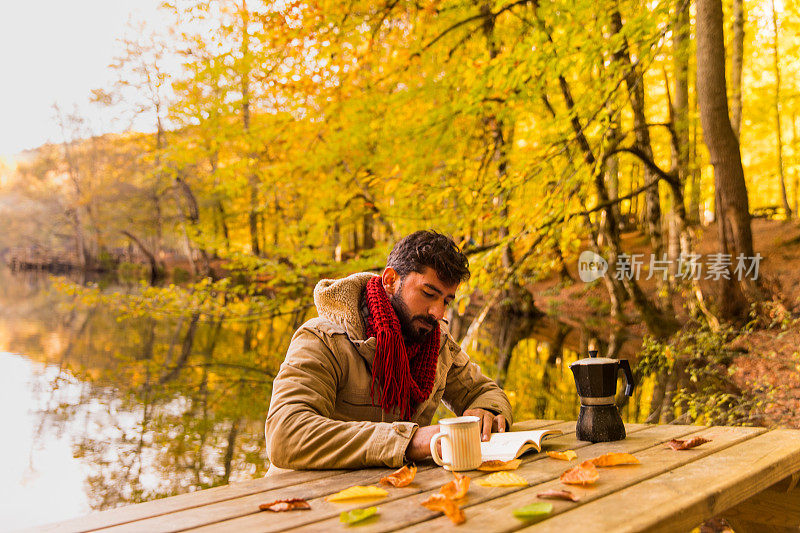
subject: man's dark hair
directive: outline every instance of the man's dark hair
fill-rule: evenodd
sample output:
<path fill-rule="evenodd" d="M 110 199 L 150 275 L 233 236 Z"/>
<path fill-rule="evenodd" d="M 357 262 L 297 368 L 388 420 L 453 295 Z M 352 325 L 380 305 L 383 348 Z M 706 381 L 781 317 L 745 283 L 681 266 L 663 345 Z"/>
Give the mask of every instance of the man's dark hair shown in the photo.
<path fill-rule="evenodd" d="M 438 276 L 444 283 L 451 285 L 468 280 L 470 275 L 468 259 L 455 243 L 451 237 L 431 230 L 421 230 L 408 235 L 396 243 L 389 255 L 386 266 L 394 269 L 401 279 L 411 272 L 422 273 L 427 266 L 433 268 Z"/>

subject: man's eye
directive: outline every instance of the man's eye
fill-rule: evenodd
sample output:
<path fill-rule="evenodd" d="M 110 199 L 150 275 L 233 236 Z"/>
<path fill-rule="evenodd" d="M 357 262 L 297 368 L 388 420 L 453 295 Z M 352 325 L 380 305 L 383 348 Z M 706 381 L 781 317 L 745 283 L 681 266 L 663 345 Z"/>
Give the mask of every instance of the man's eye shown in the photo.
<path fill-rule="evenodd" d="M 423 294 L 431 298 L 435 296 L 433 293 L 430 293 L 426 291 L 423 291 Z"/>

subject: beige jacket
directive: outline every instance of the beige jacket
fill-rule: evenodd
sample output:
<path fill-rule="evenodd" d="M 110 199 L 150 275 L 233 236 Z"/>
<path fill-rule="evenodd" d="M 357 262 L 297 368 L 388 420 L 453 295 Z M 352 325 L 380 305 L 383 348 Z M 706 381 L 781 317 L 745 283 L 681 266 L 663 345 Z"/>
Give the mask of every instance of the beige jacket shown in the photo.
<path fill-rule="evenodd" d="M 371 366 L 375 353 L 375 337 L 366 338 L 362 296 L 367 282 L 374 274 L 360 273 L 338 280 L 321 280 L 313 294 L 319 317 L 310 320 L 298 329 L 291 342 L 285 359 L 273 383 L 272 395 L 265 428 L 268 457 L 274 467 L 296 469 L 329 469 L 377 466 L 399 467 L 403 464 L 405 451 L 416 428 L 430 424 L 441 400 L 458 415 L 470 408 L 482 408 L 504 415 L 510 426 L 512 419 L 510 404 L 505 394 L 493 381 L 486 377 L 452 338 L 444 323 L 440 323 L 441 343 L 434 383 L 430 397 L 417 407 L 410 421 L 402 421 L 372 405 L 370 396 Z"/>

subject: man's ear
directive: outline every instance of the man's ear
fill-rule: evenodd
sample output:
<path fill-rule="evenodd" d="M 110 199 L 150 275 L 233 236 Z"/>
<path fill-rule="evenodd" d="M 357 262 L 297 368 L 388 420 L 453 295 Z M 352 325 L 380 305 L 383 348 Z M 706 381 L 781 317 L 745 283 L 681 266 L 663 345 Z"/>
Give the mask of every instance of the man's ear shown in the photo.
<path fill-rule="evenodd" d="M 389 295 L 394 295 L 395 291 L 399 285 L 399 277 L 394 269 L 388 266 L 383 272 L 381 276 L 383 285 L 385 289 Z"/>

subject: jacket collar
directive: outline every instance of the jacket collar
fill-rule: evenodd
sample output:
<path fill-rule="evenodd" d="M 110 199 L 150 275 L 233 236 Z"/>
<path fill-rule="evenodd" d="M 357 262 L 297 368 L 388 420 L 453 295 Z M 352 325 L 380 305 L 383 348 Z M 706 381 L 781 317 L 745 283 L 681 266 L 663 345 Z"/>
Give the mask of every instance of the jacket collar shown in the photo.
<path fill-rule="evenodd" d="M 314 290 L 314 302 L 319 316 L 341 326 L 350 340 L 356 347 L 361 354 L 371 365 L 374 358 L 376 342 L 374 337 L 367 338 L 365 318 L 362 311 L 364 291 L 369 280 L 377 275 L 369 272 L 361 272 L 339 279 L 324 279 L 318 282 Z M 444 344 L 447 336 L 447 327 L 440 320 L 440 329 L 441 335 L 440 350 Z"/>

